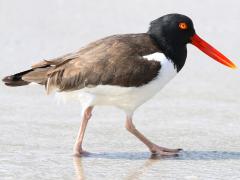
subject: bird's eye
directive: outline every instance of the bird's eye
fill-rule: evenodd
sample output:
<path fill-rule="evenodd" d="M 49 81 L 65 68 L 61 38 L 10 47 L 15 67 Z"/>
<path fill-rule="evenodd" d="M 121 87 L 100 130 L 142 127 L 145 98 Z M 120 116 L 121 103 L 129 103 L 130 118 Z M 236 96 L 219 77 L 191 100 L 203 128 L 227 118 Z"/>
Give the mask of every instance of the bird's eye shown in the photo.
<path fill-rule="evenodd" d="M 184 30 L 188 29 L 188 25 L 184 22 L 180 22 L 182 23 L 179 23 L 179 28 L 183 30 Z"/>

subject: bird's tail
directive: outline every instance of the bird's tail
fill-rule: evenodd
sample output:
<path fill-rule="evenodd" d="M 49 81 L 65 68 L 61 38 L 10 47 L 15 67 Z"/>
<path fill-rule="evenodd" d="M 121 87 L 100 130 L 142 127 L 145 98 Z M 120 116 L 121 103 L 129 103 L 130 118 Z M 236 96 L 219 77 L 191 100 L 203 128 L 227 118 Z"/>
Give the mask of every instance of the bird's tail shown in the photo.
<path fill-rule="evenodd" d="M 22 86 L 27 85 L 33 82 L 36 83 L 43 85 L 45 85 L 48 77 L 47 78 L 47 73 L 50 67 L 48 66 L 44 66 L 42 67 L 34 68 L 18 73 L 17 73 L 13 75 L 7 76 L 1 80 L 5 83 L 5 85 L 14 87 L 17 86 Z"/>
<path fill-rule="evenodd" d="M 31 69 L 18 73 L 13 75 L 7 76 L 1 80 L 5 83 L 5 85 L 14 87 L 17 86 L 22 86 L 27 85 L 33 82 L 42 85 L 47 85 L 47 81 L 49 76 L 49 73 L 53 71 L 52 70 L 60 66 L 77 57 L 75 54 L 69 54 L 55 59 L 49 60 L 44 60 L 32 65 Z"/>
<path fill-rule="evenodd" d="M 1 80 L 6 84 L 4 85 L 11 86 L 21 86 L 28 85 L 30 82 L 25 81 L 22 79 L 23 75 L 24 75 L 32 71 L 32 69 L 28 70 L 27 70 L 13 75 L 7 76 Z"/>

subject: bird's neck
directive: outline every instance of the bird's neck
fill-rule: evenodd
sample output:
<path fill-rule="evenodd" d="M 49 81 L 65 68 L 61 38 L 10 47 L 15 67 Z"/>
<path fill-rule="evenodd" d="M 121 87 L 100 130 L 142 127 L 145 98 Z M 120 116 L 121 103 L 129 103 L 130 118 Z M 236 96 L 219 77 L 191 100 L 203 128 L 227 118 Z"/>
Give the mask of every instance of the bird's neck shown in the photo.
<path fill-rule="evenodd" d="M 178 73 L 181 69 L 182 69 L 185 63 L 187 55 L 187 50 L 186 46 L 185 46 L 178 48 L 180 47 L 173 48 L 173 47 L 162 51 L 166 51 L 164 53 L 169 60 L 173 62 L 175 67 L 176 67 Z"/>
<path fill-rule="evenodd" d="M 175 67 L 177 70 L 178 73 L 181 70 L 185 63 L 187 56 L 187 50 L 186 45 L 181 45 L 173 43 L 166 42 L 163 38 L 157 38 L 153 36 L 152 37 L 150 33 L 150 37 L 156 42 L 156 44 L 159 48 L 169 60 L 173 62 Z M 173 45 L 168 45 L 171 44 Z"/>

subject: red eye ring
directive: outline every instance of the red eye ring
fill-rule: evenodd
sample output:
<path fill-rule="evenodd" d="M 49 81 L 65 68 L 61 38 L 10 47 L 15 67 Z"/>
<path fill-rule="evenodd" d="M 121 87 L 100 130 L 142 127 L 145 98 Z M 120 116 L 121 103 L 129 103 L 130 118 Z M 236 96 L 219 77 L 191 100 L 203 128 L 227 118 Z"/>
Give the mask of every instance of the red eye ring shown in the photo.
<path fill-rule="evenodd" d="M 183 30 L 184 30 L 188 29 L 188 25 L 184 22 L 180 22 L 182 23 L 179 23 L 179 28 Z"/>

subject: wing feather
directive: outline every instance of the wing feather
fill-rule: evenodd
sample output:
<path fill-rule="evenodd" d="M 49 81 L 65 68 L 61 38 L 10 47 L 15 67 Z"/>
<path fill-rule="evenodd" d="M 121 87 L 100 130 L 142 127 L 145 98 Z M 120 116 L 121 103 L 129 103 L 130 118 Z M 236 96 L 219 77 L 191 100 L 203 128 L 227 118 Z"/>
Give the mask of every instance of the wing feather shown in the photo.
<path fill-rule="evenodd" d="M 80 89 L 86 87 L 93 87 L 99 85 L 113 85 L 127 87 L 133 86 L 135 87 L 144 85 L 156 77 L 161 67 L 160 63 L 156 61 L 149 61 L 143 58 L 144 55 L 150 54 L 159 51 L 148 35 L 144 34 L 140 34 L 136 35 L 124 35 L 112 36 L 92 43 L 74 54 L 70 54 L 54 61 L 46 61 L 41 64 L 45 65 L 48 64 L 54 67 L 47 72 L 48 79 L 46 84 L 46 88 L 48 93 L 56 89 L 59 91 L 71 91 Z M 36 67 L 40 65 L 35 65 Z"/>

